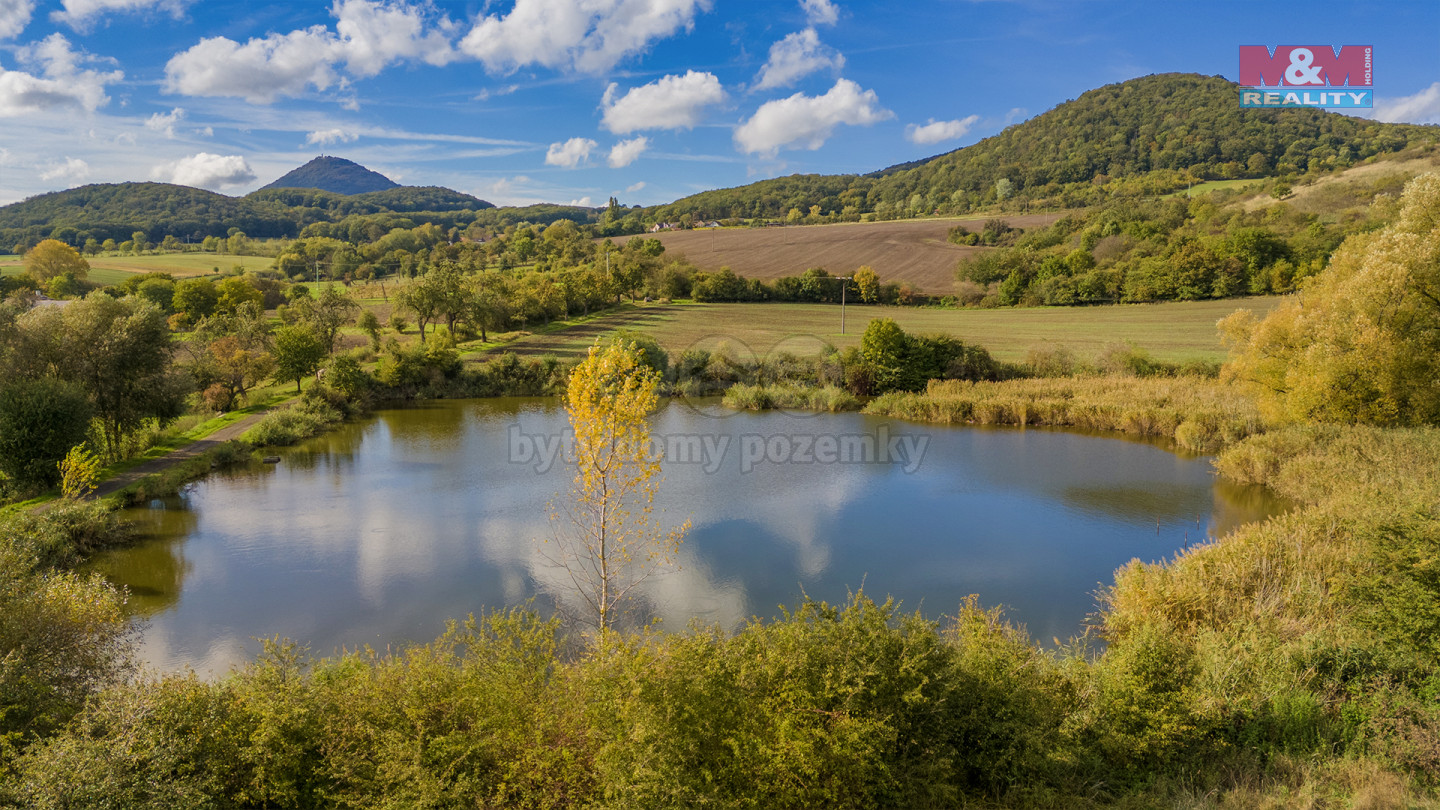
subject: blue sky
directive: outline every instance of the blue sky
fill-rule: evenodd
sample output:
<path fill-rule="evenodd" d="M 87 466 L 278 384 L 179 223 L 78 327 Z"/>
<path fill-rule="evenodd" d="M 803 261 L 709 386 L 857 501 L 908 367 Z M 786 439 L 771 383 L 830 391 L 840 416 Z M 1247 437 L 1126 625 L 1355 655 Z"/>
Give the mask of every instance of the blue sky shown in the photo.
<path fill-rule="evenodd" d="M 1158 72 L 1193 72 L 1238 78 L 1237 45 L 1373 44 L 1377 118 L 1440 123 L 1440 2 L 1110 2 L 1015 0 L 566 0 L 255 2 L 188 0 L 0 0 L 0 204 L 87 183 L 158 179 L 242 195 L 321 153 L 350 158 L 408 185 L 444 185 L 502 204 L 549 202 L 602 205 L 611 194 L 626 204 L 661 204 L 697 191 L 793 173 L 865 172 L 962 147 L 1101 85 Z"/>

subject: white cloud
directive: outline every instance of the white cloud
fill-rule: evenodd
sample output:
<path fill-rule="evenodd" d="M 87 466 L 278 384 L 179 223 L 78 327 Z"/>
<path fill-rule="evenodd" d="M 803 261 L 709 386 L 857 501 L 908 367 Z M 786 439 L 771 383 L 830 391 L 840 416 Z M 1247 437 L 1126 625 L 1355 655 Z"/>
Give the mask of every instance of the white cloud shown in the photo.
<path fill-rule="evenodd" d="M 634 193 L 643 190 L 647 185 L 645 181 L 639 181 L 626 187 L 625 191 L 628 193 Z"/>
<path fill-rule="evenodd" d="M 358 140 L 359 135 L 339 128 L 331 128 L 323 130 L 312 131 L 307 133 L 305 141 L 307 145 L 328 145 L 336 143 L 350 143 Z"/>
<path fill-rule="evenodd" d="M 0 0 L 0 40 L 9 39 L 19 35 L 28 24 L 31 18 L 34 6 L 34 0 Z"/>
<path fill-rule="evenodd" d="M 176 18 L 181 17 L 187 4 L 186 0 L 62 0 L 63 10 L 52 12 L 51 19 L 56 22 L 63 22 L 76 29 L 85 29 L 91 23 L 93 18 L 105 14 L 115 12 L 124 13 L 151 10 L 166 11 Z"/>
<path fill-rule="evenodd" d="M 592 207 L 592 199 L 589 195 L 576 199 L 572 199 L 569 204 L 570 206 L 585 207 Z"/>
<path fill-rule="evenodd" d="M 67 157 L 64 161 L 52 164 L 40 173 L 40 178 L 45 181 L 62 180 L 69 182 L 78 182 L 89 176 L 90 168 L 87 162 L 81 159 Z"/>
<path fill-rule="evenodd" d="M 878 106 L 878 98 L 874 91 L 864 90 L 851 80 L 841 79 L 825 95 L 812 97 L 797 93 L 785 99 L 773 100 L 762 105 L 752 117 L 737 128 L 733 139 L 742 151 L 768 157 L 775 157 L 781 148 L 816 150 L 822 146 L 839 124 L 868 125 L 894 117 L 892 112 Z"/>
<path fill-rule="evenodd" d="M 508 15 L 484 15 L 460 43 L 461 50 L 482 61 L 490 72 L 507 73 L 532 64 L 553 68 L 569 68 L 590 73 L 604 73 L 626 57 L 646 50 L 653 41 L 668 37 L 680 30 L 692 30 L 696 14 L 709 9 L 712 0 L 517 0 Z"/>
<path fill-rule="evenodd" d="M 550 145 L 545 158 L 545 164 L 567 168 L 574 168 L 583 163 L 588 161 L 590 152 L 598 146 L 596 141 L 584 138 L 576 137 L 562 143 L 558 142 Z"/>
<path fill-rule="evenodd" d="M 635 138 L 621 141 L 613 146 L 608 156 L 608 165 L 612 168 L 620 168 L 630 165 L 650 147 L 650 141 L 647 137 L 641 136 Z"/>
<path fill-rule="evenodd" d="M 224 156 L 202 152 L 179 160 L 154 167 L 151 174 L 154 179 L 181 185 L 212 189 L 243 184 L 255 180 L 256 176 L 243 156 L 237 155 Z"/>
<path fill-rule="evenodd" d="M 937 121 L 931 117 L 925 125 L 909 124 L 906 128 L 906 138 L 916 144 L 931 144 L 959 138 L 967 134 L 979 119 L 979 115 L 971 115 L 959 120 Z"/>
<path fill-rule="evenodd" d="M 282 95 L 299 96 L 309 85 L 323 91 L 338 81 L 332 66 L 340 57 L 337 41 L 321 25 L 287 34 L 271 34 L 263 39 L 252 39 L 243 45 L 224 37 L 209 38 L 172 57 L 166 65 L 165 91 L 194 96 L 237 96 L 255 103 L 267 103 Z"/>
<path fill-rule="evenodd" d="M 613 83 L 608 86 L 602 99 L 603 114 L 602 126 L 616 134 L 627 134 L 636 130 L 692 128 L 698 124 L 705 108 L 723 102 L 727 96 L 717 77 L 709 72 L 703 73 L 690 70 L 684 76 L 668 75 L 651 83 L 631 89 L 617 99 L 618 85 Z"/>
<path fill-rule="evenodd" d="M 177 106 L 168 113 L 155 113 L 146 121 L 145 126 L 149 129 L 165 134 L 167 138 L 175 138 L 175 125 L 185 117 L 185 110 Z"/>
<path fill-rule="evenodd" d="M 800 0 L 800 4 L 810 24 L 815 25 L 833 25 L 838 21 L 839 9 L 829 0 Z"/>
<path fill-rule="evenodd" d="M 391 63 L 415 59 L 440 66 L 456 58 L 448 36 L 456 25 L 444 16 L 433 20 L 431 7 L 410 5 L 402 0 L 340 0 L 331 9 L 337 20 L 335 33 L 320 25 L 283 34 L 273 33 L 241 44 L 225 37 L 207 38 L 171 58 L 166 66 L 165 91 L 197 96 L 236 96 L 255 103 L 269 103 L 279 96 L 298 96 L 311 87 L 321 91 L 347 83 L 337 75 L 336 67 L 343 63 L 350 75 L 361 78 L 374 76 Z"/>
<path fill-rule="evenodd" d="M 1440 82 L 1436 82 L 1425 89 L 1409 96 L 1390 98 L 1375 98 L 1374 118 L 1382 122 L 1423 124 L 1440 123 Z"/>
<path fill-rule="evenodd" d="M 814 28 L 808 28 L 802 31 L 791 34 L 771 46 L 768 60 L 758 75 L 757 90 L 789 86 L 802 77 L 826 68 L 841 69 L 845 63 L 843 55 L 821 43 Z"/>
<path fill-rule="evenodd" d="M 432 65 L 445 65 L 456 57 L 449 35 L 457 26 L 446 17 L 431 20 L 428 6 L 412 6 L 400 0 L 377 2 L 370 0 L 341 0 L 333 10 L 337 19 L 336 26 L 348 71 L 359 77 L 375 76 L 390 63 L 406 59 L 418 59 Z"/>
<path fill-rule="evenodd" d="M 82 61 L 92 61 L 90 57 L 72 50 L 69 42 L 63 35 L 56 33 L 39 42 L 15 50 L 20 61 L 39 67 L 41 76 L 19 71 L 9 71 L 0 66 L 0 115 L 16 115 L 53 109 L 77 107 L 92 112 L 109 102 L 104 86 L 124 79 L 121 71 L 102 72 L 80 68 Z"/>

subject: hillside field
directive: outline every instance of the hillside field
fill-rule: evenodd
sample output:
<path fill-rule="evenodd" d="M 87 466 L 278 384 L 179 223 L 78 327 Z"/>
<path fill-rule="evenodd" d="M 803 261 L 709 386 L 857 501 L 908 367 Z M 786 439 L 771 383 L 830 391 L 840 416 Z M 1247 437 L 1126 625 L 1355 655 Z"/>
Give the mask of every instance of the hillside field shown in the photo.
<path fill-rule="evenodd" d="M 809 267 L 822 266 L 833 275 L 848 275 L 861 265 L 870 265 L 884 282 L 906 281 L 922 292 L 944 295 L 953 292 L 957 261 L 989 248 L 953 245 L 946 240 L 949 230 L 958 224 L 978 233 L 988 217 L 976 218 L 939 218 L 883 222 L 753 228 L 727 228 L 661 232 L 655 235 L 671 254 L 683 254 L 700 268 L 714 271 L 725 265 L 743 277 L 767 280 L 801 274 Z M 998 215 L 1013 227 L 1024 228 L 1049 225 L 1064 214 Z"/>
<path fill-rule="evenodd" d="M 133 275 L 154 272 L 166 272 L 178 278 L 210 274 L 217 268 L 227 270 L 238 264 L 250 269 L 269 268 L 274 261 L 266 257 L 205 253 L 175 253 L 137 256 L 99 256 L 87 258 L 91 268 L 87 279 L 101 284 L 118 284 Z M 0 275 L 17 275 L 24 272 L 22 256 L 10 254 L 0 256 Z"/>
<path fill-rule="evenodd" d="M 691 346 L 712 350 L 727 342 L 739 356 L 761 358 L 783 350 L 798 355 L 816 355 L 826 343 L 842 348 L 857 344 L 870 319 L 889 316 L 910 333 L 945 333 L 984 347 L 1000 360 L 1021 361 L 1030 349 L 1047 345 L 1066 347 L 1087 360 L 1114 342 L 1129 342 L 1150 352 L 1155 359 L 1164 361 L 1221 360 L 1226 356 L 1215 327 L 1216 321 L 1242 307 L 1263 315 L 1284 299 L 1275 297 L 1090 307 L 975 310 L 953 310 L 865 306 L 846 306 L 846 334 L 840 335 L 840 306 L 817 304 L 638 304 L 554 333 L 530 335 L 497 350 L 532 356 L 551 354 L 563 358 L 577 358 L 598 338 L 623 328 L 651 334 L 673 357 Z"/>

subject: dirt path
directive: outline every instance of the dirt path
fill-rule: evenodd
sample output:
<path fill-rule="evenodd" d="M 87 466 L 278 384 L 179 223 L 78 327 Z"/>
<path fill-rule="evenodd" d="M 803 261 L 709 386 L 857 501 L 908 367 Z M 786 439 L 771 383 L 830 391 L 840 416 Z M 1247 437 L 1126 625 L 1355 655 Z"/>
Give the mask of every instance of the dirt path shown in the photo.
<path fill-rule="evenodd" d="M 108 496 L 145 477 L 198 456 L 241 435 L 268 413 L 268 410 L 252 414 L 239 421 L 224 427 L 208 436 L 176 449 L 165 455 L 142 463 L 100 483 L 88 497 L 93 499 Z"/>

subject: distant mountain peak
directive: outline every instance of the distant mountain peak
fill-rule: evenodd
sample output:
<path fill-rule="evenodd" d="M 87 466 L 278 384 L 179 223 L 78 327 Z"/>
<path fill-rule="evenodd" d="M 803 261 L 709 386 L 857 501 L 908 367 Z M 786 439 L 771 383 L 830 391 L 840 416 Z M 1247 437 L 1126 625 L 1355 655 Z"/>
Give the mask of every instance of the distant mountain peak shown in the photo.
<path fill-rule="evenodd" d="M 349 195 L 386 190 L 399 187 L 394 181 L 355 162 L 337 157 L 322 155 L 287 173 L 261 189 L 290 188 L 313 188 L 344 195 Z"/>

